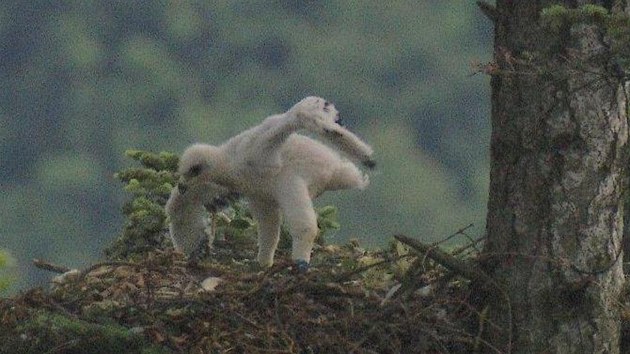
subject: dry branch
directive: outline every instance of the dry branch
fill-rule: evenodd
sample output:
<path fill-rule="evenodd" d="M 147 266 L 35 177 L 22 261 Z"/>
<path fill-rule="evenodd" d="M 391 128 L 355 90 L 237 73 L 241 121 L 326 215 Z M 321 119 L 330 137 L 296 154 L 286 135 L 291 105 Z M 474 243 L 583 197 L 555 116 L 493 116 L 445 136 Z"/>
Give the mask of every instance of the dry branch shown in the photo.
<path fill-rule="evenodd" d="M 470 280 L 479 281 L 486 283 L 493 283 L 492 279 L 469 262 L 461 260 L 443 251 L 438 247 L 425 244 L 417 240 L 404 235 L 395 235 L 394 237 L 399 241 L 409 246 L 418 252 L 433 260 L 439 264 L 452 271 Z"/>
<path fill-rule="evenodd" d="M 71 268 L 61 265 L 54 264 L 40 259 L 33 259 L 33 264 L 38 268 L 44 270 L 62 274 L 67 272 L 71 270 Z"/>

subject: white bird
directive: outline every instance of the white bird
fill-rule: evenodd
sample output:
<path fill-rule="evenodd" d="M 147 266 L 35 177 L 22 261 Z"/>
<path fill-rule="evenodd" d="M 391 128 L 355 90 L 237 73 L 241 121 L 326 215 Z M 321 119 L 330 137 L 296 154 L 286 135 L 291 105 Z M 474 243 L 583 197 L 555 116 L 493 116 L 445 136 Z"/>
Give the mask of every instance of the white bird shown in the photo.
<path fill-rule="evenodd" d="M 315 239 L 318 233 L 316 213 L 313 208 L 312 200 L 326 191 L 368 187 L 369 179 L 355 164 L 327 146 L 309 137 L 295 133 L 302 130 L 316 134 L 354 160 L 371 169 L 375 167 L 372 148 L 339 124 L 339 114 L 333 104 L 319 97 L 307 97 L 282 114 L 270 116 L 261 123 L 233 137 L 220 146 L 195 144 L 186 149 L 179 162 L 180 182 L 173 190 L 165 208 L 170 220 L 170 234 L 176 249 L 190 255 L 207 236 L 204 231 L 207 226 L 205 207 L 211 208 L 224 198 L 236 193 L 248 199 L 252 214 L 258 223 L 258 251 L 257 260 L 261 266 L 268 267 L 272 265 L 280 234 L 281 217 L 285 219 L 292 237 L 292 258 L 297 264 L 299 269 L 307 269 Z"/>

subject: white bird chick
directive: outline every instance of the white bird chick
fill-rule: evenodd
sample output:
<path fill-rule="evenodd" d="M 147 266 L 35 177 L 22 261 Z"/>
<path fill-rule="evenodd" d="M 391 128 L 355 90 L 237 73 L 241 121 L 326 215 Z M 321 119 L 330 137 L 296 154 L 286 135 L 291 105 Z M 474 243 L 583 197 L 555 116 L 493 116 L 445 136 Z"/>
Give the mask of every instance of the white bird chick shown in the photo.
<path fill-rule="evenodd" d="M 311 138 L 295 133 L 302 130 L 315 133 L 343 152 L 350 158 L 358 161 L 368 168 L 374 168 L 372 148 L 339 124 L 339 114 L 333 104 L 319 97 L 307 97 L 282 114 L 270 116 L 261 123 L 233 137 L 220 146 L 197 144 L 190 146 L 182 155 L 179 166 L 180 182 L 173 190 L 165 209 L 170 219 L 170 233 L 176 248 L 190 255 L 206 237 L 204 230 L 207 226 L 204 215 L 204 206 L 214 208 L 224 198 L 238 193 L 248 200 L 252 213 L 258 224 L 258 261 L 261 266 L 268 267 L 272 265 L 279 239 L 281 218 L 285 219 L 292 237 L 292 258 L 300 268 L 307 269 L 315 239 L 318 233 L 316 213 L 313 208 L 312 200 L 326 191 L 357 188 L 364 189 L 369 183 L 368 176 L 362 173 L 356 165 L 327 146 Z"/>

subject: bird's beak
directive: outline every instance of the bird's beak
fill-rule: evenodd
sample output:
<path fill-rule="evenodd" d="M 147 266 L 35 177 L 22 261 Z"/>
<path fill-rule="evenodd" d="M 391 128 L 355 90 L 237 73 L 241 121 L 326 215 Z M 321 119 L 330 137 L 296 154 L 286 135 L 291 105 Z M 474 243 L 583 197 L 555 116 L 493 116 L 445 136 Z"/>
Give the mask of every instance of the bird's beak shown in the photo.
<path fill-rule="evenodd" d="M 371 170 L 375 169 L 376 165 L 376 162 L 374 160 L 370 159 L 362 161 L 362 163 L 363 165 Z"/>

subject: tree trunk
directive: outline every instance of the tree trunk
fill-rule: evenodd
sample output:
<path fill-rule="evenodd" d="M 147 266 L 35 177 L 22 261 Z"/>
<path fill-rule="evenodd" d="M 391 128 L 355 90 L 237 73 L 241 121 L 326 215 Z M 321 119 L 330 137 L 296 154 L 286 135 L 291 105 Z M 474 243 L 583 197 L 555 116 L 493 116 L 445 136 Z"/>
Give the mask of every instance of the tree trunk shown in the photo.
<path fill-rule="evenodd" d="M 485 339 L 501 352 L 532 353 L 619 353 L 620 325 L 618 303 L 623 281 L 621 254 L 623 227 L 622 191 L 625 185 L 625 152 L 628 135 L 625 101 L 620 82 L 611 75 L 608 49 L 603 36 L 595 26 L 583 24 L 566 25 L 557 35 L 540 26 L 540 11 L 552 2 L 498 0 L 496 6 L 495 53 L 496 71 L 492 79 L 492 118 L 490 190 L 487 221 L 487 242 L 482 256 L 484 267 L 496 283 L 486 287 L 483 301 L 488 311 Z M 598 1 L 553 1 L 569 8 Z"/>

